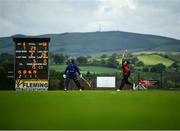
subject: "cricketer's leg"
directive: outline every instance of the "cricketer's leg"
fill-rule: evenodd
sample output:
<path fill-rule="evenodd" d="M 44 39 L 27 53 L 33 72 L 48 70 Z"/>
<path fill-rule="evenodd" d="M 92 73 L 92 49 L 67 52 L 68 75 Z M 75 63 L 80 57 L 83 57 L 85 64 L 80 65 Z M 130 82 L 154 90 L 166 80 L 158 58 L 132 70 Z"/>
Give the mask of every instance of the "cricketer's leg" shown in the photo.
<path fill-rule="evenodd" d="M 69 80 L 70 82 L 70 77 L 67 77 L 65 80 L 65 85 L 64 90 L 68 90 Z"/>
<path fill-rule="evenodd" d="M 133 90 L 137 90 L 136 89 L 135 83 L 132 83 L 128 81 L 129 76 L 125 79 L 125 83 L 131 86 Z"/>
<path fill-rule="evenodd" d="M 124 85 L 126 82 L 126 80 L 124 76 L 121 82 L 121 84 L 119 88 L 121 91 L 123 89 Z"/>
<path fill-rule="evenodd" d="M 125 81 L 125 83 L 133 87 L 133 84 L 128 81 L 128 78 L 126 78 Z"/>
<path fill-rule="evenodd" d="M 82 89 L 79 81 L 77 77 L 75 76 L 74 75 L 73 79 L 75 83 L 78 88 L 78 89 Z"/>

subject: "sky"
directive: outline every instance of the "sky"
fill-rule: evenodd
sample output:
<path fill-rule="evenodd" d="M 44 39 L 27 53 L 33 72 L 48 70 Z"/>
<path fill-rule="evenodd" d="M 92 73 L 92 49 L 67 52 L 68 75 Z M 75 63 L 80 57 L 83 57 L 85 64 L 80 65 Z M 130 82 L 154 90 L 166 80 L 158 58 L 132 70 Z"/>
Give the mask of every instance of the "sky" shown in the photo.
<path fill-rule="evenodd" d="M 76 32 L 83 32 L 106 31 L 121 31 L 138 33 L 149 34 L 164 36 L 180 39 L 180 0 L 0 0 L 0 37 L 9 36 L 17 34 L 34 35 L 46 34 L 53 33 Z"/>

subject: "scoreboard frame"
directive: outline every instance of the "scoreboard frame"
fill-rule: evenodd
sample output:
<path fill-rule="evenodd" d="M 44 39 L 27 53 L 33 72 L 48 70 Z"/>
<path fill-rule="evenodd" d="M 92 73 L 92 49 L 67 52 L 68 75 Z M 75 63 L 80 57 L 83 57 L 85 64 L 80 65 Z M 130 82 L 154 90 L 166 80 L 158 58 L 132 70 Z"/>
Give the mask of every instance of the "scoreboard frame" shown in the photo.
<path fill-rule="evenodd" d="M 49 56 L 48 58 L 49 52 L 49 48 L 50 38 L 38 37 L 15 37 L 13 38 L 14 44 L 14 71 L 15 85 L 15 89 L 18 90 L 48 90 L 49 84 L 49 64 L 48 60 L 49 62 Z M 37 43 L 35 44 L 45 42 L 49 43 L 47 45 L 47 60 L 46 58 L 47 62 L 47 79 L 45 78 L 46 79 L 41 79 L 37 77 L 37 78 L 28 79 L 24 78 L 20 79 L 16 78 L 17 73 L 16 70 L 17 63 L 16 62 L 17 58 L 16 57 L 17 52 L 16 51 L 17 43 L 24 43 L 22 42 L 29 43 Z M 42 84 L 46 84 L 47 88 L 40 87 L 42 86 L 44 85 Z M 26 58 L 26 63 L 28 59 L 29 58 Z M 37 55 L 35 56 L 37 59 Z M 37 52 L 35 53 L 37 54 Z"/>

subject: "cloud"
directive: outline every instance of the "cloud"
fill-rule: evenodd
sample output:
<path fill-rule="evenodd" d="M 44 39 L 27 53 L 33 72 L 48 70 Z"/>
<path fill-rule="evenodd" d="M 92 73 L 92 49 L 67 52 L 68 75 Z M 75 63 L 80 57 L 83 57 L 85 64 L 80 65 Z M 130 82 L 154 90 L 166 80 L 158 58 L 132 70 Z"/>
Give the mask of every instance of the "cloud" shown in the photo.
<path fill-rule="evenodd" d="M 100 24 L 102 31 L 113 30 L 120 30 L 124 31 L 142 33 L 149 34 L 153 34 L 167 36 L 180 39 L 179 37 L 180 35 L 180 7 L 179 9 L 180 1 L 178 0 L 12 0 L 0 0 L 0 36 L 5 36 L 12 35 L 17 33 L 33 35 L 40 34 L 54 33 L 71 32 L 82 32 L 97 31 Z"/>
<path fill-rule="evenodd" d="M 176 0 L 157 0 L 159 1 L 153 0 L 110 0 L 108 1 L 102 1 L 102 5 L 97 14 L 97 18 L 99 18 L 99 21 L 103 23 L 109 23 L 110 28 L 116 30 L 122 30 L 126 31 L 143 33 L 150 34 L 154 34 L 167 36 L 177 38 L 179 39 L 180 29 L 177 27 L 180 27 L 179 23 L 178 22 L 180 18 L 180 9 L 178 6 L 180 5 L 180 1 Z M 105 28 L 107 27 L 106 25 Z"/>

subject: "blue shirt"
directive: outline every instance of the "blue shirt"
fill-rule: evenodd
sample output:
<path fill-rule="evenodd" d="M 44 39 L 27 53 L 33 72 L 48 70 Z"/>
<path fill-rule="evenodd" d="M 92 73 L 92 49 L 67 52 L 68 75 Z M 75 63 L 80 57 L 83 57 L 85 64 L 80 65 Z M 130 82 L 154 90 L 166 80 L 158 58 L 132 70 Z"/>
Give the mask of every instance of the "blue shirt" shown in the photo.
<path fill-rule="evenodd" d="M 64 72 L 64 74 L 67 74 L 67 72 L 69 76 L 75 76 L 77 71 L 80 76 L 80 72 L 76 64 L 71 65 L 70 63 L 66 68 Z"/>

